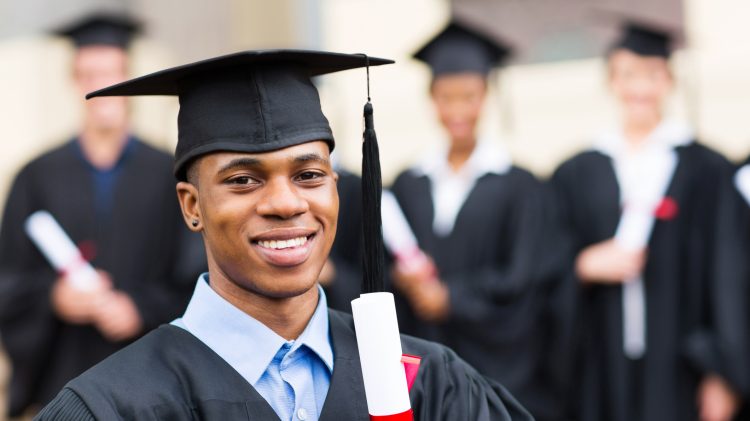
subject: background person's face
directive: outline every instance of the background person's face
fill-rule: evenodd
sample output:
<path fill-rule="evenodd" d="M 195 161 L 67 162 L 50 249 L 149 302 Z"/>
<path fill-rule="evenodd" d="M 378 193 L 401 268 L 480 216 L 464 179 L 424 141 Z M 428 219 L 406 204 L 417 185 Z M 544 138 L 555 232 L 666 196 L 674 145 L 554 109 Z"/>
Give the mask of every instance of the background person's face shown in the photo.
<path fill-rule="evenodd" d="M 110 46 L 86 46 L 77 50 L 73 65 L 73 77 L 80 96 L 82 100 L 87 93 L 127 80 L 127 53 L 121 48 Z M 87 121 L 97 127 L 104 129 L 121 127 L 127 117 L 127 97 L 99 97 L 84 102 Z"/>
<path fill-rule="evenodd" d="M 326 260 L 335 236 L 338 211 L 337 176 L 332 169 L 329 159 L 329 148 L 325 142 L 317 141 L 265 153 L 214 153 L 201 158 L 198 162 L 198 204 L 210 269 L 219 271 L 229 280 L 244 290 L 271 298 L 285 298 L 300 295 L 313 287 Z"/>
<path fill-rule="evenodd" d="M 609 85 L 612 92 L 621 108 L 622 115 L 626 122 L 638 124 L 650 124 L 660 119 L 666 100 L 673 88 L 673 80 L 667 60 L 659 57 L 648 57 L 638 55 L 626 50 L 620 50 L 612 53 L 609 59 Z"/>
<path fill-rule="evenodd" d="M 465 73 L 439 76 L 432 82 L 431 93 L 439 120 L 453 142 L 461 142 L 474 141 L 476 137 L 476 128 L 483 106 L 487 88 L 485 79 L 481 74 Z"/>

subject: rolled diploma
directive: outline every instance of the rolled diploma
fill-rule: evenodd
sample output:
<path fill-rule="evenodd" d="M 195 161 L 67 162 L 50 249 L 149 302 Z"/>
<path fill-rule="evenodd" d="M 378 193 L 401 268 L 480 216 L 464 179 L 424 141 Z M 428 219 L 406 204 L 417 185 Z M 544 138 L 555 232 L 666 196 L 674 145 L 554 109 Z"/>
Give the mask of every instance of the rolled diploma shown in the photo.
<path fill-rule="evenodd" d="M 410 271 L 415 271 L 420 269 L 424 265 L 429 263 L 428 258 L 419 247 L 417 239 L 412 230 L 395 197 L 390 191 L 384 190 L 382 194 L 381 205 L 381 211 L 383 230 L 383 237 L 385 245 L 388 249 L 405 268 Z"/>
<path fill-rule="evenodd" d="M 381 212 L 383 223 L 383 236 L 386 247 L 396 256 L 408 256 L 418 249 L 418 242 L 409 225 L 394 195 L 389 191 L 384 190 L 382 194 L 381 205 Z"/>
<path fill-rule="evenodd" d="M 67 277 L 74 287 L 84 290 L 91 290 L 97 285 L 98 275 L 92 266 L 83 258 L 78 249 L 63 229 L 49 212 L 41 210 L 29 216 L 25 223 L 25 229 L 27 234 L 54 268 Z"/>
<path fill-rule="evenodd" d="M 411 409 L 406 378 L 402 358 L 402 352 L 393 294 L 384 292 L 363 294 L 352 302 L 352 309 L 369 414 L 373 416 L 384 417 L 409 413 Z"/>

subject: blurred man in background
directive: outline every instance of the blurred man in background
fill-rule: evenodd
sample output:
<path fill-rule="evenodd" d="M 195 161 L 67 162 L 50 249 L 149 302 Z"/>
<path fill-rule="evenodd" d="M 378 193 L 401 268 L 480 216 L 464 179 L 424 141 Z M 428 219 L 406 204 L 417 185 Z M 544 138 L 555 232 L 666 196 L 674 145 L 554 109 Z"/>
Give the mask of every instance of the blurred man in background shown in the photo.
<path fill-rule="evenodd" d="M 745 297 L 737 297 L 735 287 L 743 282 L 741 264 L 746 257 L 732 259 L 724 251 L 739 220 L 721 212 L 726 203 L 731 165 L 720 155 L 695 141 L 691 128 L 665 117 L 665 103 L 675 85 L 669 63 L 672 35 L 667 31 L 641 23 L 628 23 L 607 56 L 609 87 L 620 108 L 620 126 L 598 138 L 593 150 L 584 152 L 563 163 L 552 179 L 560 201 L 559 211 L 575 248 L 575 271 L 580 287 L 581 330 L 579 384 L 572 388 L 579 393 L 575 418 L 583 421 L 614 420 L 683 420 L 730 421 L 739 404 L 738 392 L 743 387 L 747 355 L 742 352 L 747 333 L 741 311 Z"/>
<path fill-rule="evenodd" d="M 552 253 L 544 253 L 546 219 L 542 185 L 527 171 L 512 164 L 509 153 L 496 142 L 479 138 L 478 123 L 487 96 L 490 71 L 508 57 L 509 48 L 465 25 L 454 21 L 415 54 L 416 58 L 427 63 L 433 71 L 430 92 L 439 120 L 448 137 L 447 149 L 428 155 L 421 163 L 401 174 L 392 186 L 392 190 L 421 248 L 429 258 L 417 268 L 396 259 L 393 274 L 394 286 L 405 303 L 399 315 L 400 324 L 405 332 L 447 344 L 485 375 L 504 384 L 538 420 L 556 419 L 558 411 L 548 391 L 544 362 L 550 336 L 543 332 L 541 322 L 546 282 L 553 279 Z"/>
<path fill-rule="evenodd" d="M 9 412 L 12 417 L 32 412 L 48 402 L 66 382 L 150 329 L 176 317 L 187 302 L 193 277 L 205 268 L 200 241 L 183 226 L 175 196 L 170 156 L 147 145 L 130 133 L 127 101 L 122 98 L 106 98 L 85 102 L 80 131 L 75 138 L 27 164 L 16 177 L 7 202 L 0 232 L 0 333 L 12 365 Z M 128 46 L 138 26 L 132 19 L 122 16 L 94 15 L 60 31 L 75 43 L 72 77 L 82 101 L 85 93 L 127 79 Z M 24 223 L 29 215 L 38 210 L 49 211 L 97 270 L 100 275 L 93 289 L 80 290 L 63 274 L 56 273 L 24 233 Z"/>

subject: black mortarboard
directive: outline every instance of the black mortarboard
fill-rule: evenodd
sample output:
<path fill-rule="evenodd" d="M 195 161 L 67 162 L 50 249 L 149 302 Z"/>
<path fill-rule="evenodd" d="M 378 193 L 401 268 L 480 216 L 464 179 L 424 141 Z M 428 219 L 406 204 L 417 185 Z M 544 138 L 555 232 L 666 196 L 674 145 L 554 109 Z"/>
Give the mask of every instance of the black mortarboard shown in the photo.
<path fill-rule="evenodd" d="M 259 153 L 272 151 L 317 140 L 325 140 L 333 150 L 334 140 L 328 121 L 322 112 L 318 92 L 310 77 L 355 68 L 367 67 L 368 85 L 368 101 L 365 106 L 365 125 L 362 172 L 363 188 L 363 213 L 365 236 L 365 278 L 363 282 L 363 292 L 383 291 L 383 250 L 380 219 L 381 176 L 378 149 L 373 124 L 372 107 L 369 100 L 369 66 L 389 64 L 394 61 L 357 54 L 345 54 L 315 51 L 291 50 L 262 50 L 235 53 L 164 70 L 117 84 L 88 94 L 87 99 L 103 96 L 178 95 L 180 103 L 178 122 L 178 143 L 176 148 L 174 172 L 179 180 L 186 180 L 186 167 L 193 159 L 208 153 L 222 151 Z"/>
<path fill-rule="evenodd" d="M 469 72 L 478 73 L 486 76 L 493 67 L 500 65 L 502 61 L 510 55 L 511 49 L 488 36 L 459 23 L 454 21 L 428 42 L 414 54 L 415 58 L 428 64 L 432 70 L 433 77 L 446 74 Z"/>
<path fill-rule="evenodd" d="M 127 49 L 133 36 L 140 30 L 140 25 L 136 20 L 129 16 L 125 15 L 121 15 L 98 13 L 86 17 L 54 32 L 59 35 L 71 38 L 77 48 L 94 45 L 105 45 L 118 47 L 123 49 Z"/>
<path fill-rule="evenodd" d="M 653 56 L 667 58 L 671 55 L 672 47 L 672 37 L 670 33 L 664 30 L 638 23 L 632 22 L 627 22 L 623 27 L 621 37 L 611 46 L 610 51 L 624 49 L 643 56 Z"/>

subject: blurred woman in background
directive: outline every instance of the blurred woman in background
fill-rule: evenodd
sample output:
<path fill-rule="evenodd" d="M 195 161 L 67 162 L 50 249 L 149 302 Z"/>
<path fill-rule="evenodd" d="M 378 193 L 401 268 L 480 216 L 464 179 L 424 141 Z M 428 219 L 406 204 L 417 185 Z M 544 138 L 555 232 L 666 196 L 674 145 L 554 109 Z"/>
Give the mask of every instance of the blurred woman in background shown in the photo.
<path fill-rule="evenodd" d="M 580 383 L 573 388 L 578 394 L 576 420 L 731 420 L 738 405 L 738 393 L 745 381 L 739 373 L 746 362 L 740 352 L 746 333 L 732 293 L 742 262 L 721 257 L 737 220 L 721 217 L 732 167 L 723 157 L 697 142 L 690 127 L 665 117 L 665 104 L 675 85 L 669 62 L 671 38 L 669 33 L 643 24 L 629 23 L 607 56 L 608 84 L 620 110 L 620 126 L 598 137 L 593 149 L 577 155 L 560 166 L 552 180 L 559 199 L 559 211 L 575 249 L 575 273 L 580 286 Z"/>

